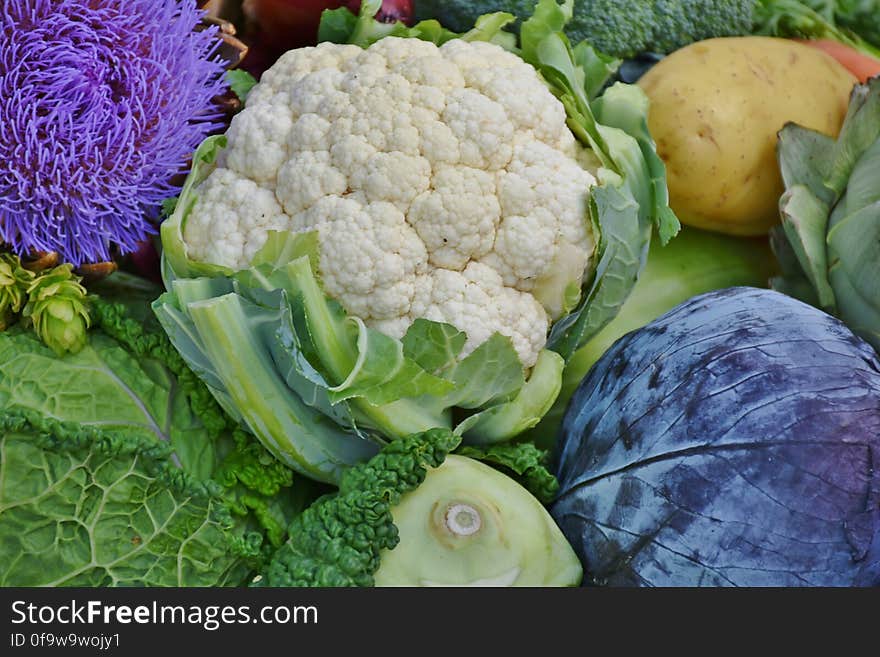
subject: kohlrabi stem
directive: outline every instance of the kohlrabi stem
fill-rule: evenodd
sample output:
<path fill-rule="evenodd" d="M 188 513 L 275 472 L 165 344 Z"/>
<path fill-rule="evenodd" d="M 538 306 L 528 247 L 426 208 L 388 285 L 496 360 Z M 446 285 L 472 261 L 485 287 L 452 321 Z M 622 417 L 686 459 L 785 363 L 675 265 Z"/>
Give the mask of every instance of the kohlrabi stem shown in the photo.
<path fill-rule="evenodd" d="M 472 506 L 462 503 L 455 503 L 448 506 L 444 517 L 444 521 L 447 529 L 454 535 L 464 537 L 472 535 L 476 533 L 481 529 L 482 521 L 479 511 Z"/>

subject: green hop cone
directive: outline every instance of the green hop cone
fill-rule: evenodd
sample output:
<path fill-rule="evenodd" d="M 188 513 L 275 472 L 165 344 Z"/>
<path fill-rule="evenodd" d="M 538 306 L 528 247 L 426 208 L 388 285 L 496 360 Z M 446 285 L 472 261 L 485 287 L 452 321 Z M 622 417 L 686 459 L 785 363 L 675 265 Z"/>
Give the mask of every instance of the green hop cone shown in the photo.
<path fill-rule="evenodd" d="M 62 264 L 44 273 L 33 280 L 27 289 L 28 300 L 22 316 L 30 322 L 43 342 L 60 356 L 68 352 L 76 353 L 85 345 L 90 321 L 86 289 L 80 283 L 81 278 L 74 275 L 70 264 Z"/>
<path fill-rule="evenodd" d="M 0 330 L 5 330 L 11 322 L 14 315 L 20 312 L 25 301 L 28 287 L 35 277 L 34 273 L 22 267 L 20 259 L 11 253 L 1 253 L 0 258 Z"/>

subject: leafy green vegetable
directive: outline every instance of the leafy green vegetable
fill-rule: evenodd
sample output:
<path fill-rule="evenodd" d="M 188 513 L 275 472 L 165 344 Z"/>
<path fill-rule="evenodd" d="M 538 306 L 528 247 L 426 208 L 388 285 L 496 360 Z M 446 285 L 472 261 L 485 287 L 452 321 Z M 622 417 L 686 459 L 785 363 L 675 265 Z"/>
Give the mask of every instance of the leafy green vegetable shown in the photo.
<path fill-rule="evenodd" d="M 757 34 L 812 39 L 831 39 L 845 44 L 874 57 L 880 57 L 880 43 L 876 40 L 872 43 L 860 37 L 857 33 L 863 24 L 860 19 L 857 23 L 854 18 L 870 14 L 870 10 L 863 15 L 855 6 L 843 10 L 843 5 L 854 5 L 852 2 L 832 2 L 825 0 L 808 0 L 804 2 L 796 0 L 757 0 L 755 3 L 753 32 Z M 875 14 L 870 21 L 864 24 L 867 29 L 872 25 L 875 31 L 869 34 L 877 35 L 876 28 L 880 21 L 879 14 Z M 856 28 L 856 32 L 851 31 L 845 27 Z M 837 5 L 841 5 L 842 10 L 839 14 Z M 840 26 L 836 23 L 839 17 L 841 21 Z"/>
<path fill-rule="evenodd" d="M 448 29 L 438 21 L 433 19 L 422 21 L 411 27 L 400 22 L 386 23 L 374 19 L 382 4 L 381 0 L 367 0 L 362 3 L 357 16 L 345 7 L 323 11 L 319 27 L 318 40 L 336 43 L 350 43 L 365 48 L 385 37 L 417 38 L 441 45 L 450 40 L 458 38 L 469 41 L 488 41 L 509 49 L 515 47 L 515 36 L 501 30 L 516 19 L 513 15 L 501 12 L 476 16 L 458 32 Z"/>
<path fill-rule="evenodd" d="M 226 70 L 226 79 L 230 88 L 233 92 L 243 104 L 246 102 L 247 96 L 251 89 L 257 84 L 257 80 L 247 71 L 240 69 Z"/>
<path fill-rule="evenodd" d="M 416 489 L 424 480 L 428 467 L 438 467 L 460 440 L 448 430 L 436 429 L 391 442 L 378 455 L 346 472 L 341 479 L 338 493 L 322 497 L 293 521 L 289 529 L 289 539 L 275 554 L 264 574 L 255 580 L 255 584 L 263 586 L 372 586 L 374 574 L 379 567 L 381 550 L 394 548 L 400 540 L 390 511 L 404 493 Z"/>
<path fill-rule="evenodd" d="M 203 384 L 187 367 L 141 299 L 133 295 L 125 305 L 97 297 L 90 298 L 95 326 L 81 351 L 60 358 L 20 325 L 0 333 L 0 514 L 0 580 L 4 585 L 240 585 L 286 537 L 286 525 L 318 492 L 267 453 L 254 439 L 232 425 Z M 116 274 L 99 287 L 113 297 Z M 133 289 L 124 276 L 118 294 Z"/>
<path fill-rule="evenodd" d="M 537 448 L 533 443 L 518 443 L 495 445 L 487 447 L 464 446 L 457 450 L 457 454 L 487 463 L 507 474 L 517 481 L 542 503 L 549 504 L 554 500 L 559 488 L 559 484 L 556 478 L 547 468 L 549 461 L 549 452 Z"/>
<path fill-rule="evenodd" d="M 880 169 L 880 81 L 876 78 L 855 88 L 844 124 L 836 141 L 796 125 L 788 125 L 781 131 L 778 152 L 786 191 L 780 201 L 782 224 L 776 231 L 773 242 L 783 268 L 783 276 L 773 282 L 775 288 L 800 297 L 839 317 L 855 332 L 880 350 L 880 186 L 877 173 Z"/>
<path fill-rule="evenodd" d="M 259 535 L 232 535 L 233 520 L 210 487 L 199 483 L 173 467 L 168 460 L 170 446 L 138 435 L 62 423 L 35 414 L 3 411 L 0 420 L 0 586 L 78 586 L 139 585 L 205 586 L 237 584 L 248 574 L 247 560 L 241 558 L 254 552 Z"/>

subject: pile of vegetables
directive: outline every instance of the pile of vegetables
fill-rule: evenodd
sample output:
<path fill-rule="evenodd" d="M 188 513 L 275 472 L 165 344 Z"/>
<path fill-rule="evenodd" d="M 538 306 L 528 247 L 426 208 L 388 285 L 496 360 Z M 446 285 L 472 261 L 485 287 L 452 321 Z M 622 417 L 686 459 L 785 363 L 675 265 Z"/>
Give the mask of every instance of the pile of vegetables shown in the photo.
<path fill-rule="evenodd" d="M 13 47 L 0 56 L 0 79 L 19 92 L 0 98 L 3 159 L 0 208 L 0 586 L 875 586 L 880 584 L 880 209 L 880 3 L 779 0 L 478 0 L 471 2 L 228 0 L 159 2 L 13 0 L 0 8 L 0 22 Z"/>

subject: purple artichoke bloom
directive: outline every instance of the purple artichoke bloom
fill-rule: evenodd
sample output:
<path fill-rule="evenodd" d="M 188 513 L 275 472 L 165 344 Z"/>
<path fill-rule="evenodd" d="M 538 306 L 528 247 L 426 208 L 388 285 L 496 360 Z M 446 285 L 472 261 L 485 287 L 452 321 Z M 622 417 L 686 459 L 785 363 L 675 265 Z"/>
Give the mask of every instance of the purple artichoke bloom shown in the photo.
<path fill-rule="evenodd" d="M 123 253 L 132 251 L 153 229 L 161 201 L 178 193 L 171 179 L 186 170 L 188 159 L 202 139 L 221 124 L 221 110 L 211 99 L 225 91 L 224 64 L 217 53 L 219 43 L 214 29 L 194 30 L 203 15 L 193 0 L 1 0 L 0 5 L 0 239 L 20 254 L 36 251 L 57 251 L 63 260 L 75 265 L 109 260 L 111 244 Z"/>

